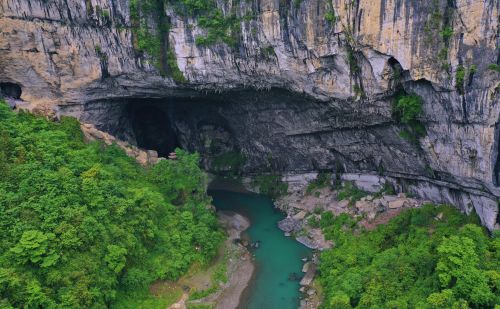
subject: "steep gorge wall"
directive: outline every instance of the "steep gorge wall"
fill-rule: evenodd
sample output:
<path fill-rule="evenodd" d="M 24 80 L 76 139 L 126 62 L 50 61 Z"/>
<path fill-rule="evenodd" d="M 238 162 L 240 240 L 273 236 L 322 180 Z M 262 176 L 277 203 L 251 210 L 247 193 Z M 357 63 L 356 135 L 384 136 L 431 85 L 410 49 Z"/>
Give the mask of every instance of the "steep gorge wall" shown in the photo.
<path fill-rule="evenodd" d="M 344 172 L 377 173 L 399 179 L 417 192 L 436 200 L 453 203 L 469 211 L 473 205 L 487 227 L 492 229 L 497 221 L 499 189 L 497 185 L 499 136 L 499 73 L 487 67 L 499 61 L 498 0 L 415 1 L 407 0 L 351 1 L 335 0 L 269 1 L 219 1 L 219 7 L 227 14 L 232 12 L 241 17 L 239 43 L 235 48 L 221 44 L 198 46 L 195 38 L 206 33 L 194 17 L 180 16 L 169 4 L 165 7 L 170 23 L 168 38 L 179 68 L 187 82 L 179 83 L 158 73 L 151 58 L 134 50 L 128 0 L 48 0 L 44 1 L 2 0 L 0 4 L 0 83 L 12 83 L 22 86 L 22 100 L 28 101 L 35 110 L 75 115 L 119 135 L 127 121 L 123 109 L 133 98 L 154 98 L 174 106 L 168 112 L 182 146 L 214 156 L 207 144 L 207 138 L 214 139 L 213 128 L 223 123 L 219 136 L 224 136 L 225 150 L 242 152 L 247 159 L 244 169 L 248 173 L 262 171 L 270 167 L 282 172 L 339 169 Z M 424 100 L 424 111 L 421 120 L 428 132 L 416 145 L 399 137 L 402 128 L 391 117 L 392 103 L 397 89 L 418 93 Z M 333 12 L 337 18 L 333 23 L 324 17 Z M 464 82 L 457 77 L 462 69 L 467 73 Z"/>

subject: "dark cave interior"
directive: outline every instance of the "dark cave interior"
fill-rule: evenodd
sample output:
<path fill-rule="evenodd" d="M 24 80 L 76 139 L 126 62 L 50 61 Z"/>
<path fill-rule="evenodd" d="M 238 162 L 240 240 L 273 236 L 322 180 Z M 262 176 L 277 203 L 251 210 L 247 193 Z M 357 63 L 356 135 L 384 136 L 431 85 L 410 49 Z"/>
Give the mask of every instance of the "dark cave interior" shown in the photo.
<path fill-rule="evenodd" d="M 493 168 L 493 184 L 498 187 L 500 187 L 500 124 L 499 122 L 496 126 L 496 160 L 495 165 Z"/>
<path fill-rule="evenodd" d="M 151 103 L 141 104 L 134 104 L 134 102 L 128 104 L 128 110 L 129 118 L 138 148 L 156 150 L 161 157 L 167 157 L 169 153 L 174 151 L 176 147 L 180 147 L 175 131 L 172 125 L 168 114 L 165 110 L 169 106 L 166 104 Z"/>
<path fill-rule="evenodd" d="M 0 97 L 2 97 L 2 96 L 11 98 L 15 99 L 19 99 L 21 98 L 22 90 L 20 86 L 18 84 L 6 82 L 7 83 L 0 83 Z"/>

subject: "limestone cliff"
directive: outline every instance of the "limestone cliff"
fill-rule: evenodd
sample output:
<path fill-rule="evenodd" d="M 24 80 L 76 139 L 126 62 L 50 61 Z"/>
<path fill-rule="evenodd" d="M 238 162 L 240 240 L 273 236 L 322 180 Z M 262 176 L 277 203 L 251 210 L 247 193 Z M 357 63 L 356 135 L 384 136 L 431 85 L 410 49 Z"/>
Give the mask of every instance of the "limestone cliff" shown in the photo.
<path fill-rule="evenodd" d="M 131 128 L 130 104 L 150 100 L 148 104 L 166 103 L 160 107 L 168 116 L 181 146 L 205 154 L 205 166 L 211 167 L 210 159 L 231 152 L 241 152 L 246 160 L 241 170 L 250 173 L 273 169 L 282 172 L 304 172 L 314 170 L 330 170 L 349 173 L 378 174 L 391 178 L 401 187 L 439 202 L 450 202 L 468 211 L 474 207 L 487 227 L 493 229 L 498 220 L 499 174 L 499 51 L 499 0 L 437 0 L 423 1 L 401 0 L 305 0 L 283 1 L 278 0 L 218 1 L 218 8 L 226 15 L 233 14 L 238 24 L 237 45 L 221 43 L 199 45 L 196 38 L 207 34 L 196 15 L 182 14 L 167 0 L 162 13 L 170 23 L 162 40 L 186 82 L 175 82 L 168 72 L 158 70 L 150 54 L 137 52 L 137 40 L 128 0 L 1 0 L 0 5 L 0 87 L 4 93 L 12 93 L 12 88 L 22 90 L 21 99 L 42 112 L 71 114 L 131 142 L 138 140 Z M 392 118 L 392 103 L 397 92 L 420 94 L 424 102 L 423 113 L 419 119 L 427 133 L 414 142 L 400 138 L 404 127 Z M 146 26 L 153 31 L 159 26 L 149 19 Z"/>

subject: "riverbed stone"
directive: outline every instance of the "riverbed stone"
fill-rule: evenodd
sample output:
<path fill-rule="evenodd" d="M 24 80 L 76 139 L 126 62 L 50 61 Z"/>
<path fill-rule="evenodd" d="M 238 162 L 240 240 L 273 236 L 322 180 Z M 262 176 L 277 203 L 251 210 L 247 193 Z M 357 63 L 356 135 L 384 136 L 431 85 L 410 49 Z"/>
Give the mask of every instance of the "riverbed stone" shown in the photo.
<path fill-rule="evenodd" d="M 296 232 L 300 230 L 302 225 L 302 222 L 291 217 L 288 217 L 278 222 L 278 227 L 283 231 L 289 233 Z"/>
<path fill-rule="evenodd" d="M 307 272 L 304 276 L 300 282 L 300 285 L 303 286 L 310 286 L 314 278 L 316 271 L 316 267 L 313 263 L 309 268 Z"/>
<path fill-rule="evenodd" d="M 311 262 L 307 262 L 303 265 L 302 272 L 307 273 L 307 272 L 309 269 L 311 265 Z"/>

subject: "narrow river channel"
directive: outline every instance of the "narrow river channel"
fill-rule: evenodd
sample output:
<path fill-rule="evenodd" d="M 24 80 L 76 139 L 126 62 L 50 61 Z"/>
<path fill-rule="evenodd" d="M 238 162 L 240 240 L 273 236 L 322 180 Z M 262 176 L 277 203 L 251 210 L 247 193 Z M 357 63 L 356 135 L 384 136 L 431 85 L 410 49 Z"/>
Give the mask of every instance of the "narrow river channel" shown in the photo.
<path fill-rule="evenodd" d="M 303 264 L 302 258 L 311 257 L 312 251 L 290 237 L 286 237 L 276 224 L 284 218 L 284 214 L 275 209 L 271 199 L 263 195 L 214 190 L 208 193 L 213 197 L 213 202 L 218 210 L 229 210 L 240 213 L 250 220 L 251 226 L 245 233 L 253 243 L 258 242 L 259 246 L 255 249 L 251 249 L 255 257 L 256 271 L 254 279 L 247 289 L 239 307 L 243 309 L 265 309 L 269 308 L 292 309 L 298 308 L 300 299 L 299 282 L 303 275 L 301 271 Z"/>

